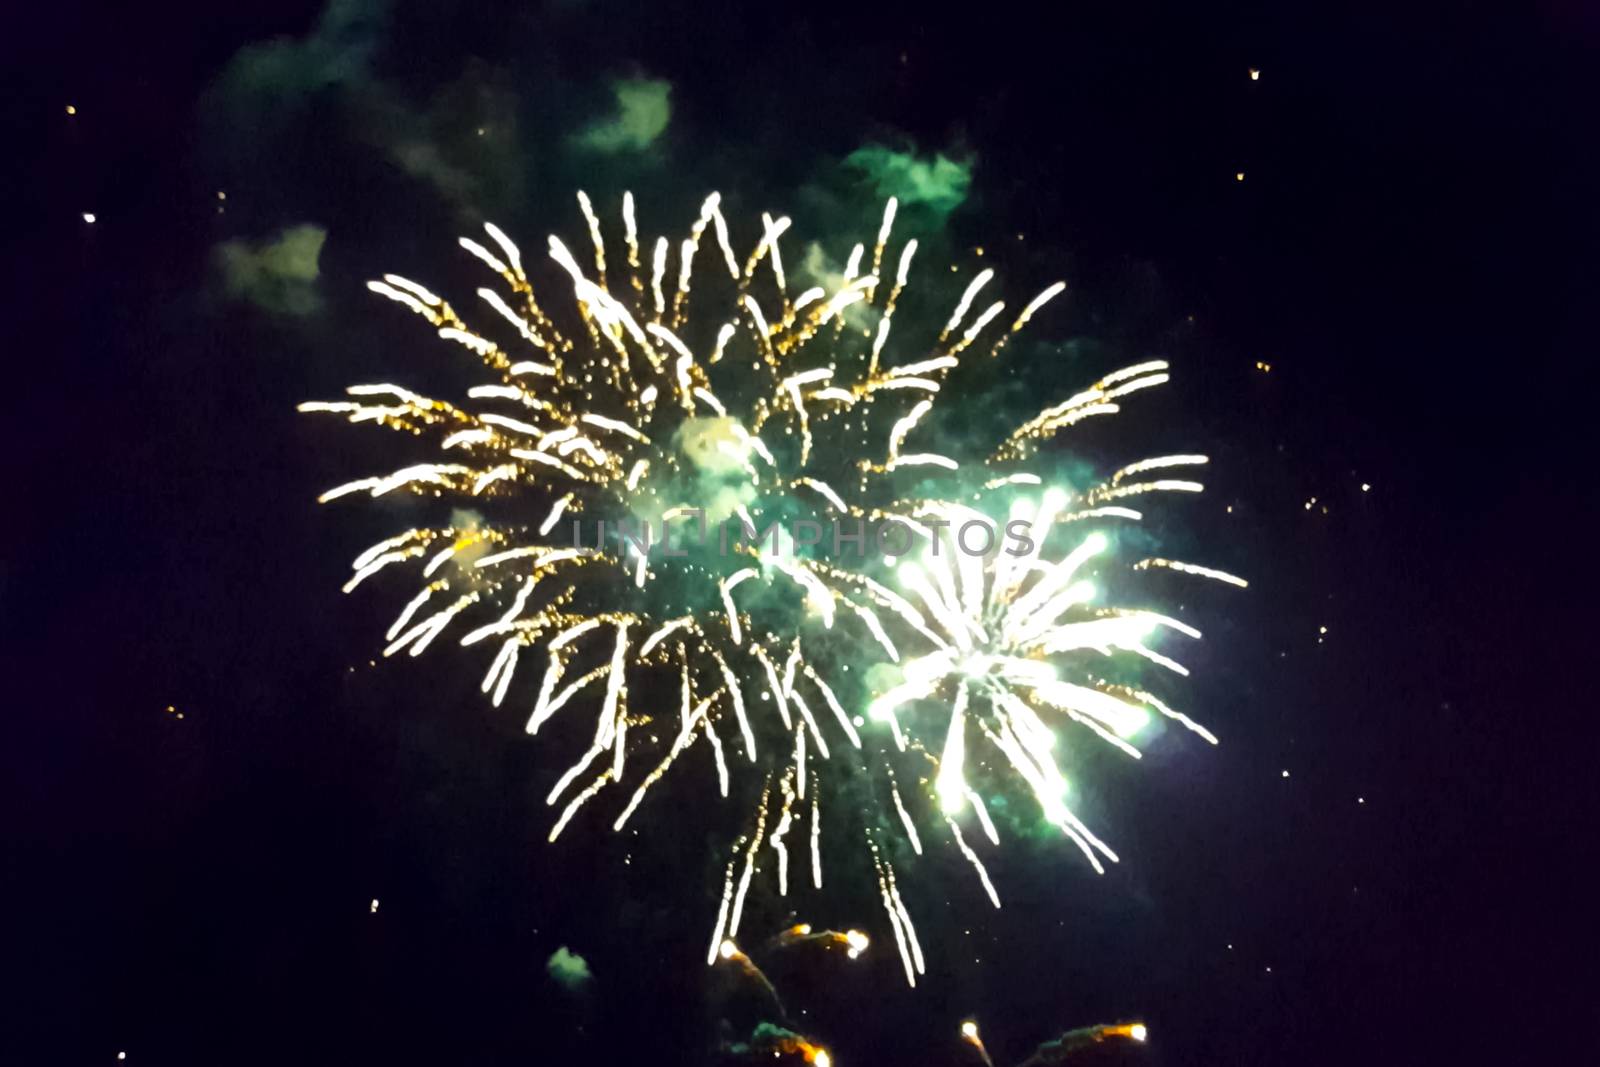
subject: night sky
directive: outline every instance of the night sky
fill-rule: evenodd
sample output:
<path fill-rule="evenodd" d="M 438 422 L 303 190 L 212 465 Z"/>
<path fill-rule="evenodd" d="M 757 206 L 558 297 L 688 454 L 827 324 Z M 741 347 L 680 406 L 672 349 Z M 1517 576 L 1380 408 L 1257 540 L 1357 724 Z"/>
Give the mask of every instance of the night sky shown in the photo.
<path fill-rule="evenodd" d="M 566 762 L 477 695 L 480 667 L 444 650 L 371 667 L 402 593 L 339 594 L 351 557 L 400 523 L 396 509 L 318 507 L 318 492 L 385 464 L 384 436 L 298 415 L 294 405 L 364 380 L 433 383 L 449 353 L 362 288 L 391 269 L 456 293 L 482 283 L 453 241 L 490 217 L 532 250 L 547 231 L 582 239 L 575 188 L 609 207 L 630 187 L 658 228 L 676 231 L 714 187 L 744 224 L 772 209 L 841 256 L 882 210 L 852 154 L 868 145 L 957 166 L 971 183 L 909 215 L 943 263 L 978 249 L 1021 284 L 1067 278 L 1067 303 L 1046 328 L 1065 354 L 1033 376 L 1062 396 L 1122 360 L 1170 358 L 1175 386 L 1086 446 L 1207 451 L 1207 492 L 1164 538 L 1252 581 L 1248 592 L 1199 590 L 1192 609 L 1207 631 L 1184 706 L 1222 735 L 1218 748 L 1169 730 L 1138 765 L 1098 760 L 1088 815 L 1123 860 L 1098 878 L 1066 841 L 1016 840 L 989 865 L 1006 905 L 994 913 L 961 864 L 928 863 L 913 896 L 930 974 L 908 991 L 869 881 L 756 917 L 871 929 L 868 957 L 773 973 L 798 1022 L 844 1066 L 975 1063 L 956 1027 L 974 1016 L 1001 1067 L 1071 1027 L 1140 1018 L 1152 1037 L 1122 1063 L 1568 1062 L 1558 1050 L 1594 1049 L 1593 698 L 1582 683 L 1592 531 L 1590 400 L 1600 16 L 1575 0 L 1512 5 L 1087 5 L 798 11 L 728 0 L 687 5 L 244 2 L 192 10 L 69 2 L 31 7 L 2 44 L 7 511 L 0 551 L 4 984 L 0 1063 L 32 1064 L 372 1064 L 713 1063 L 718 1021 L 703 959 L 730 827 L 703 780 L 666 785 L 627 835 L 593 819 L 550 846 L 544 793 Z M 666 124 L 608 133 L 621 84 L 670 86 Z M 301 225 L 326 234 L 311 279 L 262 251 Z M 576 991 L 551 980 L 545 961 L 566 945 L 594 975 Z"/>

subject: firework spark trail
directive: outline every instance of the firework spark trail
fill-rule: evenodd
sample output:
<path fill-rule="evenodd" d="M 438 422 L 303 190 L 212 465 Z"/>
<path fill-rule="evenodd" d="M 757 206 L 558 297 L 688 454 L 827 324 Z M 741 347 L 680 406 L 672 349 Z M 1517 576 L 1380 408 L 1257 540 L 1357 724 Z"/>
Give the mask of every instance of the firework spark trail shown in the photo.
<path fill-rule="evenodd" d="M 1066 285 L 1054 282 L 1006 323 L 993 269 L 971 275 L 937 335 L 918 336 L 895 317 L 918 242 L 893 247 L 897 204 L 888 200 L 874 242 L 855 244 L 838 283 L 790 295 L 781 245 L 791 220 L 769 212 L 742 262 L 714 192 L 682 240 L 642 241 L 631 193 L 621 203 L 625 254 L 608 260 L 602 216 L 582 192 L 577 195 L 592 252 L 587 267 L 554 235 L 546 242 L 550 264 L 531 264 L 497 226 L 459 243 L 504 283 L 475 293 L 491 319 L 481 330 L 431 288 L 393 274 L 368 286 L 483 363 L 488 378 L 451 403 L 390 383 L 350 386 L 344 398 L 300 407 L 435 440 L 444 457 L 349 481 L 322 494 L 321 501 L 403 494 L 491 505 L 514 517 L 410 529 L 360 553 L 345 591 L 409 567 L 422 579 L 388 629 L 384 653 L 417 656 L 459 622 L 461 644 L 490 650 L 481 689 L 495 707 L 522 691 L 516 679 L 534 663 L 530 735 L 574 705 L 596 712 L 590 743 L 548 794 L 553 807 L 582 779 L 549 833 L 552 842 L 607 785 L 635 777 L 633 753 L 652 755 L 612 825 L 622 828 L 674 765 L 714 767 L 722 797 L 754 769 L 764 784 L 749 827 L 731 855 L 710 954 L 736 933 L 764 844 L 775 852 L 779 892 L 788 891 L 787 831 L 808 816 L 813 885 L 821 888 L 820 788 L 840 758 L 886 779 L 906 845 L 921 854 L 920 818 L 942 818 L 994 904 L 1000 898 L 958 824 L 969 809 L 992 845 L 1000 838 L 968 773 L 1025 783 L 1041 810 L 1095 865 L 1117 858 L 1066 805 L 1067 786 L 1051 750 L 1076 729 L 1137 757 L 1136 736 L 1154 715 L 1216 741 L 1215 735 L 1147 690 L 1107 681 L 1097 663 L 1142 662 L 1182 675 L 1185 667 L 1156 645 L 1164 633 L 1195 640 L 1199 631 L 1163 613 L 1102 602 L 1116 524 L 1141 520 L 1129 502 L 1202 490 L 1185 472 L 1207 458 L 1177 453 L 1130 462 L 1090 488 L 1048 489 L 1029 461 L 1054 436 L 1169 379 L 1168 363 L 1151 359 L 1118 370 L 1015 427 L 985 460 L 927 448 L 941 391 L 980 339 L 994 358 Z M 896 522 L 925 548 L 878 559 L 801 552 L 757 532 L 794 513 L 819 521 Z M 649 540 L 651 524 L 734 514 L 751 536 L 686 559 Z M 888 854 L 868 835 L 882 899 L 912 985 L 924 962 Z M 839 689 L 842 654 L 820 638 L 832 630 L 900 680 L 865 696 Z M 630 703 L 629 685 L 666 673 L 676 675 L 677 726 L 662 730 L 663 709 Z M 1131 566 L 1245 586 L 1245 580 L 1215 569 L 1151 556 Z M 915 756 L 937 767 L 903 796 L 892 767 Z M 1024 523 L 1027 545 L 1003 552 L 992 539 L 1006 521 Z M 972 553 L 963 542 L 974 523 L 989 524 L 991 545 Z M 870 329 L 845 321 L 861 307 L 877 314 Z M 738 732 L 733 767 L 723 751 L 722 730 Z M 583 548 L 582 525 L 602 531 Z M 698 255 L 708 230 L 717 248 Z"/>

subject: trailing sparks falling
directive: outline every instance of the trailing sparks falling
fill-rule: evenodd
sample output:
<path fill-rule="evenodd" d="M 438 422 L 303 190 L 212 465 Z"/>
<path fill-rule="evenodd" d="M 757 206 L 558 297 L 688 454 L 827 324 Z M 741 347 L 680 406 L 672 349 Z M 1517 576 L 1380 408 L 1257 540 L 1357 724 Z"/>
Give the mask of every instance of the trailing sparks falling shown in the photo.
<path fill-rule="evenodd" d="M 889 925 L 911 985 L 925 966 L 894 864 L 936 846 L 958 850 L 996 908 L 1002 900 L 980 857 L 1001 841 L 982 797 L 1019 784 L 1097 871 L 1117 856 L 1067 805 L 1068 786 L 1051 751 L 1066 738 L 1090 735 L 1136 758 L 1135 740 L 1153 719 L 1175 722 L 1215 744 L 1213 734 L 1145 688 L 1107 680 L 1113 662 L 1187 673 L 1157 643 L 1201 634 L 1169 614 L 1101 602 L 1117 526 L 1142 518 L 1133 506 L 1156 495 L 1196 493 L 1204 455 L 1164 455 L 1131 463 L 1093 487 L 1048 486 L 1029 464 L 1061 432 L 1168 380 L 1168 364 L 1154 359 L 1120 369 L 1020 424 L 985 456 L 946 455 L 931 426 L 936 402 L 964 361 L 994 359 L 1066 286 L 1056 282 L 1007 316 L 1008 300 L 991 299 L 992 269 L 973 275 L 941 330 L 899 330 L 896 316 L 917 249 L 913 239 L 892 250 L 896 202 L 889 200 L 873 246 L 856 245 L 835 285 L 791 294 L 779 246 L 791 220 L 764 215 L 751 251 L 741 259 L 715 193 L 680 240 L 642 238 L 630 194 L 622 202 L 622 248 L 608 255 L 606 227 L 582 192 L 589 265 L 553 235 L 537 270 L 498 227 L 459 243 L 500 280 L 476 291 L 479 324 L 425 286 L 391 273 L 368 285 L 479 361 L 487 377 L 450 402 L 387 383 L 351 386 L 343 399 L 299 406 L 432 441 L 434 456 L 327 490 L 320 501 L 401 493 L 456 502 L 448 523 L 409 528 L 359 554 L 346 593 L 384 572 L 407 571 L 413 590 L 385 634 L 384 656 L 418 656 L 444 634 L 488 663 L 480 687 L 493 706 L 523 700 L 528 734 L 547 728 L 578 755 L 549 789 L 552 843 L 599 798 L 614 797 L 612 829 L 627 829 L 674 765 L 705 769 L 715 798 L 755 800 L 744 832 L 731 849 L 707 962 L 737 935 L 752 886 L 822 889 L 824 824 L 859 822 Z M 830 767 L 864 771 L 889 816 L 844 810 Z M 1151 557 L 1121 568 L 1244 586 L 1242 578 L 1199 565 Z M 906 534 L 906 550 L 869 552 L 869 528 Z M 832 537 L 787 535 L 808 526 Z"/>

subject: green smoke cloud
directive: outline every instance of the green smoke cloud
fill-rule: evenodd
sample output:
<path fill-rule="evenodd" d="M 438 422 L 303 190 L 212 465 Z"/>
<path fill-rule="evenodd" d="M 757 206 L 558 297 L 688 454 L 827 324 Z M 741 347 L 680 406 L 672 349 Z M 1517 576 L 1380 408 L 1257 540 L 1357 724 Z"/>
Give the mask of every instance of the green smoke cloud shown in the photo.
<path fill-rule="evenodd" d="M 272 239 L 257 244 L 237 239 L 220 243 L 215 250 L 215 260 L 226 294 L 232 299 L 245 301 L 272 313 L 297 316 L 308 315 L 316 311 L 320 303 L 315 284 L 319 276 L 319 257 L 326 238 L 326 230 L 320 226 L 307 223 L 286 228 Z"/>
<path fill-rule="evenodd" d="M 665 80 L 624 79 L 613 82 L 612 89 L 616 103 L 616 112 L 612 117 L 592 124 L 576 136 L 575 141 L 581 147 L 598 152 L 613 153 L 644 150 L 667 128 L 671 114 L 670 98 L 671 84 Z"/>
<path fill-rule="evenodd" d="M 548 959 L 546 968 L 551 978 L 568 990 L 575 990 L 584 986 L 592 980 L 592 974 L 585 959 L 579 955 L 571 952 L 566 946 L 560 946 Z"/>
<path fill-rule="evenodd" d="M 913 153 L 896 151 L 881 145 L 867 145 L 851 153 L 844 161 L 847 168 L 860 172 L 870 184 L 878 198 L 896 197 L 903 206 L 922 205 L 939 216 L 946 216 L 965 200 L 971 183 L 972 169 L 970 161 L 955 161 L 941 153 L 928 158 L 920 158 Z"/>

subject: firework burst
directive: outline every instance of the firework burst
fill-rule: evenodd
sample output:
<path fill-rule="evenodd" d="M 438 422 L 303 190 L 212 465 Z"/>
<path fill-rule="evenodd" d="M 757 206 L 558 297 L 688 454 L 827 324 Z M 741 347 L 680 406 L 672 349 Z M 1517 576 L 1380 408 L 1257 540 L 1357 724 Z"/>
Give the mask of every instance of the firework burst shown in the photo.
<path fill-rule="evenodd" d="M 469 501 L 507 519 L 458 510 L 450 525 L 410 529 L 371 547 L 356 558 L 346 592 L 390 568 L 410 568 L 416 589 L 388 630 L 384 655 L 419 655 L 447 630 L 489 662 L 481 687 L 496 707 L 527 677 L 530 735 L 569 708 L 593 713 L 593 738 L 550 790 L 553 842 L 591 800 L 616 791 L 612 827 L 621 830 L 669 768 L 698 744 L 709 748 L 722 797 L 738 775 L 760 799 L 731 853 L 708 958 L 737 933 L 754 876 L 772 868 L 779 893 L 789 892 L 791 844 L 809 849 L 809 880 L 822 887 L 821 823 L 828 767 L 845 757 L 882 781 L 913 851 L 924 846 L 893 769 L 928 786 L 911 807 L 933 811 L 998 908 L 999 896 L 960 826 L 968 811 L 993 845 L 999 834 L 963 770 L 995 755 L 1096 867 L 1116 857 L 1065 804 L 1052 724 L 1071 721 L 1135 756 L 1130 739 L 1152 712 L 1214 737 L 1150 693 L 1099 678 L 1095 663 L 1130 656 L 1182 672 L 1151 644 L 1164 631 L 1198 639 L 1195 629 L 1159 612 L 1101 606 L 1084 572 L 1111 544 L 1100 527 L 1141 517 L 1126 502 L 1148 494 L 1199 491 L 1199 483 L 1164 475 L 1205 463 L 1205 456 L 1160 456 L 1129 465 L 1087 491 L 1046 490 L 1028 463 L 1038 445 L 1086 418 L 1117 412 L 1121 398 L 1167 381 L 1167 364 L 1153 360 L 1120 370 L 1020 425 L 985 458 L 957 458 L 913 444 L 951 373 L 976 350 L 992 359 L 1065 284 L 1049 286 L 1007 320 L 1005 300 L 979 305 L 994 272 L 974 276 L 937 337 L 915 337 L 914 359 L 895 359 L 894 316 L 917 249 L 913 239 L 889 256 L 896 205 L 889 200 L 874 244 L 856 244 L 836 284 L 791 295 L 779 244 L 790 220 L 765 215 L 753 251 L 740 260 L 714 193 L 682 240 L 640 241 L 631 194 L 622 201 L 622 252 L 609 258 L 600 218 L 578 193 L 593 252 L 587 267 L 555 236 L 548 240 L 549 270 L 534 272 L 498 227 L 460 243 L 503 283 L 476 291 L 493 329 L 477 326 L 428 288 L 393 274 L 368 284 L 480 360 L 489 377 L 453 404 L 390 383 L 352 386 L 343 400 L 301 406 L 435 440 L 438 458 L 329 489 L 320 500 L 404 492 Z M 924 962 L 883 838 L 888 824 L 862 826 L 891 930 L 912 985 Z M 840 695 L 844 645 L 870 649 L 895 682 L 860 696 L 861 716 Z M 921 551 L 895 559 L 864 550 L 890 526 Z M 1161 558 L 1134 563 L 1244 584 L 1225 573 Z M 791 534 L 829 528 L 834 552 Z M 990 536 L 976 552 L 967 537 L 975 528 Z"/>

